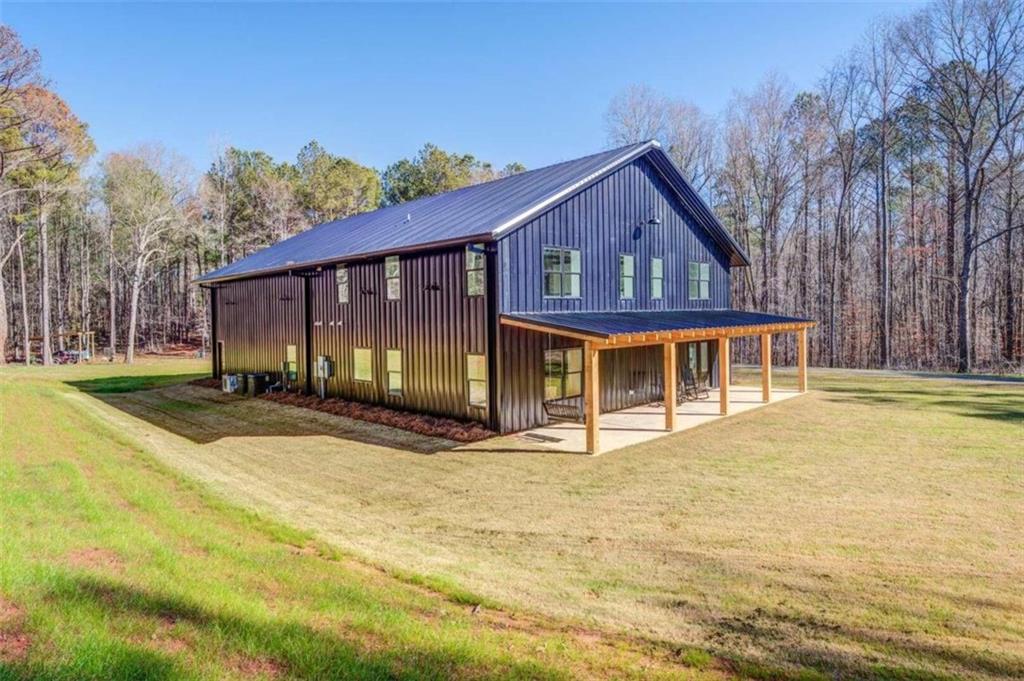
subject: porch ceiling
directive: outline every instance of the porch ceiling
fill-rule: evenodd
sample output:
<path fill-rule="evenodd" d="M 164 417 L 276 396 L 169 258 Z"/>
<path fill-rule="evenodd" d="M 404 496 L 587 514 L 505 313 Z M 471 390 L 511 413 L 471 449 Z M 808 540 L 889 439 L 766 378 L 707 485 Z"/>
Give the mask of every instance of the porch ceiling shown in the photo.
<path fill-rule="evenodd" d="M 656 311 L 572 312 L 503 314 L 500 321 L 504 325 L 570 337 L 591 342 L 595 348 L 627 346 L 796 331 L 814 326 L 816 322 L 807 319 L 756 312 L 733 310 L 667 310 Z"/>

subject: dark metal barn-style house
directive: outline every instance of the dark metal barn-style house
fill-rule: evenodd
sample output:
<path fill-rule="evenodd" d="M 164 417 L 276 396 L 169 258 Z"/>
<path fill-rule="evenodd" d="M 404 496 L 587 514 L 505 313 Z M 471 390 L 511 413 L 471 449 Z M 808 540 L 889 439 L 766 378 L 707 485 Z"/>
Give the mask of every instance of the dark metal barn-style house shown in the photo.
<path fill-rule="evenodd" d="M 748 257 L 690 186 L 657 143 L 652 140 L 320 225 L 199 278 L 211 293 L 213 373 L 285 372 L 299 389 L 432 414 L 481 421 L 500 433 L 518 431 L 574 415 L 585 422 L 588 452 L 599 451 L 598 413 L 662 400 L 674 405 L 678 383 L 686 370 L 719 387 L 720 413 L 729 413 L 728 379 L 730 338 L 761 335 L 764 398 L 770 395 L 770 347 L 772 333 L 797 332 L 800 391 L 806 389 L 806 333 L 812 321 L 730 309 L 730 269 L 750 265 Z M 677 415 L 666 408 L 666 428 L 672 430 Z"/>

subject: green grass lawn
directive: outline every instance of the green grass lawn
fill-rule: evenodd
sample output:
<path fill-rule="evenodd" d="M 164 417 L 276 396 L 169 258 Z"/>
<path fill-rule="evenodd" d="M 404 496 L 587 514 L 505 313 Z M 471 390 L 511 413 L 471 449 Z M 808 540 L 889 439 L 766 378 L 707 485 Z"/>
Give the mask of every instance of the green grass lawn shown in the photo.
<path fill-rule="evenodd" d="M 130 676 L 136 662 L 155 676 L 250 674 L 312 676 L 350 667 L 366 677 L 416 669 L 428 676 L 626 676 L 648 670 L 693 677 L 734 675 L 758 678 L 999 679 L 1024 673 L 1024 385 L 814 370 L 810 394 L 595 458 L 538 451 L 512 436 L 464 446 L 260 400 L 237 398 L 160 377 L 203 370 L 193 362 L 164 362 L 130 371 L 147 390 L 131 391 L 120 366 L 4 371 L 4 483 L 4 552 L 0 591 L 32 647 L 9 669 L 21 676 L 105 677 L 100 659 Z M 303 530 L 289 530 L 230 504 Z M 779 370 L 776 383 L 785 388 L 792 376 Z M 474 616 L 468 603 L 486 603 Z"/>
<path fill-rule="evenodd" d="M 385 678 L 539 678 L 677 676 L 712 679 L 727 676 L 698 652 L 660 648 L 626 637 L 595 632 L 546 617 L 499 611 L 480 599 L 451 585 L 441 593 L 410 573 L 401 578 L 348 557 L 311 536 L 225 502 L 156 460 L 146 439 L 108 422 L 74 386 L 109 393 L 180 382 L 203 367 L 195 362 L 144 362 L 132 368 L 107 365 L 0 371 L 0 679 Z"/>

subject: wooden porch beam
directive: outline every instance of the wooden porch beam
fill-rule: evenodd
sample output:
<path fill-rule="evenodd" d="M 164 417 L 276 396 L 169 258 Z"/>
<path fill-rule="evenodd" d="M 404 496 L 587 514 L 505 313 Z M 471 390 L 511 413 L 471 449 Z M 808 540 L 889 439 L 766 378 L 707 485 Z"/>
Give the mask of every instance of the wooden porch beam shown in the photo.
<path fill-rule="evenodd" d="M 772 351 L 772 337 L 770 333 L 763 333 L 760 338 L 761 360 L 762 398 L 763 402 L 767 403 L 771 401 L 771 394 L 772 380 L 771 373 Z"/>
<path fill-rule="evenodd" d="M 720 415 L 729 415 L 730 346 L 730 339 L 726 336 L 718 337 L 719 388 L 720 396 Z"/>
<path fill-rule="evenodd" d="M 800 329 L 797 333 L 797 345 L 798 381 L 798 391 L 802 393 L 807 392 L 807 327 Z"/>
<path fill-rule="evenodd" d="M 665 410 L 665 429 L 670 432 L 674 431 L 676 424 L 677 365 L 677 345 L 673 342 L 663 343 L 664 400 Z"/>
<path fill-rule="evenodd" d="M 584 346 L 584 417 L 586 433 L 586 449 L 588 454 L 595 455 L 599 453 L 599 425 L 600 403 L 599 376 L 599 352 L 589 340 Z"/>

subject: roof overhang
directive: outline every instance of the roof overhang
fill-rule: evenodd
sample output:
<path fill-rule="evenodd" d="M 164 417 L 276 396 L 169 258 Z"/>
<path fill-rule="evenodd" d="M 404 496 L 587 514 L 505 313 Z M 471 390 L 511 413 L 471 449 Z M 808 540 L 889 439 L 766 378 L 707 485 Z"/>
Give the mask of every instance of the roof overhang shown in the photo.
<path fill-rule="evenodd" d="M 336 265 L 382 258 L 389 255 L 401 255 L 447 249 L 474 243 L 485 243 L 493 240 L 490 233 L 449 240 L 432 242 L 418 245 L 364 253 L 348 256 L 333 257 L 317 261 L 294 263 L 214 277 L 206 277 L 202 276 L 192 280 L 191 283 L 206 287 L 232 281 L 299 272 L 306 272 Z"/>
<path fill-rule="evenodd" d="M 602 349 L 747 336 L 798 331 L 816 326 L 817 322 L 807 319 L 733 310 L 689 310 L 685 311 L 664 311 L 595 313 L 579 312 L 502 314 L 499 321 L 502 325 L 571 338 L 591 343 L 596 349 Z"/>

